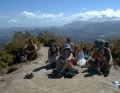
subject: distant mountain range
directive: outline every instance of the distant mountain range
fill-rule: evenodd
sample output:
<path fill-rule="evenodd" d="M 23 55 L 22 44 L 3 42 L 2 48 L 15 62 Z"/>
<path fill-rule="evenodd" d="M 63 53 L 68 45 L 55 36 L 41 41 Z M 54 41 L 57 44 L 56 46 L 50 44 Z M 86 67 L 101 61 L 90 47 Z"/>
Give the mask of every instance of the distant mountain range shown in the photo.
<path fill-rule="evenodd" d="M 35 35 L 36 35 L 41 32 L 44 31 L 48 31 L 50 33 L 58 35 L 65 37 L 69 37 L 74 40 L 78 42 L 81 40 L 83 40 L 92 41 L 99 38 L 111 39 L 112 38 L 120 38 L 120 21 L 110 21 L 98 22 L 82 21 L 76 21 L 71 23 L 70 23 L 63 26 L 46 27 L 41 27 L 43 28 L 37 27 L 19 27 L 4 29 L 0 29 L 0 45 L 1 45 L 10 40 L 15 31 L 28 31 Z"/>

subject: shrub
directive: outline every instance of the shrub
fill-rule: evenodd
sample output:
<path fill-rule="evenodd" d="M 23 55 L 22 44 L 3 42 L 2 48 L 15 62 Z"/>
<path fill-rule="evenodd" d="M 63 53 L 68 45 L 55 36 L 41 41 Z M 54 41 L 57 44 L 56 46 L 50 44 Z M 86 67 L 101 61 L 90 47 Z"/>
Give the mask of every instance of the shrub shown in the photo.
<path fill-rule="evenodd" d="M 10 64 L 14 64 L 13 63 L 14 56 L 10 54 L 5 51 L 1 51 L 3 52 L 0 52 L 0 69 L 2 69 L 7 68 L 5 67 L 12 65 Z"/>
<path fill-rule="evenodd" d="M 83 42 L 80 44 L 80 48 L 83 49 L 84 53 L 88 55 L 92 54 L 91 53 L 94 49 L 94 47 L 92 43 L 88 42 Z"/>
<path fill-rule="evenodd" d="M 58 46 L 59 46 L 65 42 L 65 39 L 59 36 L 51 34 L 45 31 L 46 32 L 39 33 L 37 37 L 41 43 L 43 43 L 44 46 L 49 46 L 49 42 L 51 39 L 55 39 Z"/>
<path fill-rule="evenodd" d="M 5 45 L 4 47 L 4 51 L 5 51 L 10 54 L 14 56 L 15 57 L 13 61 L 15 62 L 13 63 L 19 63 L 20 61 L 20 60 L 22 53 L 23 49 L 26 45 L 29 39 L 32 39 L 34 43 L 38 46 L 39 49 L 40 47 L 40 43 L 36 37 L 32 35 L 28 32 L 15 32 L 15 33 L 12 40 Z"/>
<path fill-rule="evenodd" d="M 111 44 L 110 45 L 112 53 L 113 58 L 115 62 L 119 65 L 120 65 L 120 39 L 115 39 L 110 41 Z"/>

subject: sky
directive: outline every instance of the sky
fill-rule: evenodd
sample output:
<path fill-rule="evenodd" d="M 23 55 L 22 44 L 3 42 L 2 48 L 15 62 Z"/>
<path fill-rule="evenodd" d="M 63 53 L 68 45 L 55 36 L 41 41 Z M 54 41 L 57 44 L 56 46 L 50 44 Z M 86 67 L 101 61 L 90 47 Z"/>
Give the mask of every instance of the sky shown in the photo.
<path fill-rule="evenodd" d="M 0 0 L 0 28 L 20 27 L 35 27 L 54 26 L 59 26 L 75 21 L 97 21 L 120 20 L 120 0 Z"/>

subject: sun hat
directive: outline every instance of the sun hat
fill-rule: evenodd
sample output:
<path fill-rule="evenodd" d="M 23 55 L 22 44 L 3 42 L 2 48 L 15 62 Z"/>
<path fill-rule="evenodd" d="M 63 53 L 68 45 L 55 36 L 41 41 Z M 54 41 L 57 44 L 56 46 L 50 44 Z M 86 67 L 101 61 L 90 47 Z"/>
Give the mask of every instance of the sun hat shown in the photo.
<path fill-rule="evenodd" d="M 70 49 L 68 50 L 73 51 L 71 49 L 71 45 L 69 44 L 64 44 L 63 46 L 63 50 Z"/>

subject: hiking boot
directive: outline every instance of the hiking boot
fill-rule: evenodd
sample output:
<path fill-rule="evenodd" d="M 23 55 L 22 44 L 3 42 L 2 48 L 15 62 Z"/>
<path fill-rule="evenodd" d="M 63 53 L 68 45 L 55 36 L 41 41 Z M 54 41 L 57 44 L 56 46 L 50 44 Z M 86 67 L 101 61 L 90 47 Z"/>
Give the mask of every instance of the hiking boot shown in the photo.
<path fill-rule="evenodd" d="M 66 73 L 65 72 L 64 78 L 73 78 L 75 75 L 76 74 L 71 71 L 70 71 Z"/>
<path fill-rule="evenodd" d="M 57 69 L 53 69 L 52 73 L 55 75 L 57 75 L 60 71 Z"/>
<path fill-rule="evenodd" d="M 63 75 L 63 73 L 58 73 L 56 77 L 59 78 L 61 78 Z"/>
<path fill-rule="evenodd" d="M 72 69 L 71 71 L 76 74 L 79 74 L 79 70 L 77 69 Z"/>
<path fill-rule="evenodd" d="M 96 70 L 98 74 L 98 75 L 102 75 L 102 71 L 101 73 L 100 69 L 96 69 Z"/>

